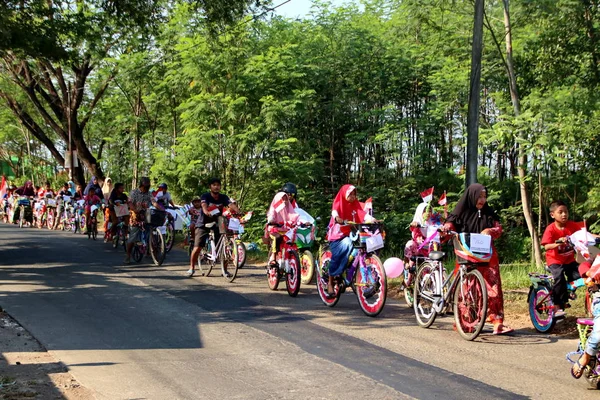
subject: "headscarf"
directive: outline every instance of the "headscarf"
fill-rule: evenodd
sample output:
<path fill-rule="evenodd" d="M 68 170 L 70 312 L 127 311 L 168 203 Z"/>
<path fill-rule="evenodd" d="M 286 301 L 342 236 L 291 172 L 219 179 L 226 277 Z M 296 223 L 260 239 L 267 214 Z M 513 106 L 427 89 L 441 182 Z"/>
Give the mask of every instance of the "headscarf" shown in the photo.
<path fill-rule="evenodd" d="M 74 196 L 76 192 L 76 188 L 74 182 L 72 181 L 68 181 L 69 188 L 68 189 L 70 192 L 72 196 Z"/>
<path fill-rule="evenodd" d="M 107 177 L 103 183 L 102 192 L 104 196 L 104 198 L 109 198 L 109 197 L 112 192 L 113 188 L 112 179 L 109 177 Z"/>
<path fill-rule="evenodd" d="M 295 223 L 299 216 L 295 212 L 295 210 L 290 201 L 287 202 L 287 204 L 284 202 L 283 197 L 288 195 L 284 192 L 278 192 L 273 199 L 271 203 L 267 214 L 268 222 L 271 224 L 278 224 Z"/>
<path fill-rule="evenodd" d="M 476 209 L 476 205 L 482 191 L 488 191 L 483 185 L 476 183 L 470 185 L 465 192 L 450 215 L 448 216 L 447 221 L 453 223 L 457 232 L 472 233 L 479 233 L 488 228 L 492 228 L 495 222 L 499 221 L 499 217 L 487 202 L 481 210 Z"/>
<path fill-rule="evenodd" d="M 419 204 L 417 208 L 413 217 L 412 222 L 416 222 L 417 223 L 422 227 L 426 224 L 423 218 L 423 215 L 429 203 L 425 202 Z"/>
<path fill-rule="evenodd" d="M 84 190 L 84 195 L 87 195 L 90 189 L 95 186 L 100 186 L 96 183 L 97 184 L 94 184 L 94 180 L 98 179 L 97 178 L 96 176 L 92 176 L 92 177 L 88 184 Z"/>
<path fill-rule="evenodd" d="M 342 219 L 359 223 L 364 221 L 366 213 L 364 209 L 364 204 L 358 201 L 350 202 L 348 200 L 349 195 L 357 189 L 353 185 L 345 184 L 338 192 L 334 200 L 331 213 L 336 212 L 338 217 Z"/>

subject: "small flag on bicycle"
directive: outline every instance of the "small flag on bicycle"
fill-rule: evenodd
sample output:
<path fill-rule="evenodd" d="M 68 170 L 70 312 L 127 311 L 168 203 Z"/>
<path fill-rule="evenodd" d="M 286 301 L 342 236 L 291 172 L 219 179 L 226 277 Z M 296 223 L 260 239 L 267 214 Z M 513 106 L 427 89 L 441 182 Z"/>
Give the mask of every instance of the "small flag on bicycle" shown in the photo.
<path fill-rule="evenodd" d="M 421 191 L 421 196 L 424 202 L 428 203 L 432 201 L 433 197 L 434 187 L 432 187 L 422 192 Z"/>
<path fill-rule="evenodd" d="M 212 216 L 214 216 L 220 213 L 220 211 L 218 207 L 214 205 L 209 205 L 211 206 L 208 206 L 209 215 Z"/>
<path fill-rule="evenodd" d="M 280 212 L 284 210 L 285 206 L 285 201 L 282 195 L 282 198 L 277 202 L 273 205 L 274 208 L 276 212 Z"/>
<path fill-rule="evenodd" d="M 448 205 L 447 204 L 447 200 L 446 193 L 444 190 L 444 192 L 440 198 L 439 199 L 438 204 L 442 206 Z"/>

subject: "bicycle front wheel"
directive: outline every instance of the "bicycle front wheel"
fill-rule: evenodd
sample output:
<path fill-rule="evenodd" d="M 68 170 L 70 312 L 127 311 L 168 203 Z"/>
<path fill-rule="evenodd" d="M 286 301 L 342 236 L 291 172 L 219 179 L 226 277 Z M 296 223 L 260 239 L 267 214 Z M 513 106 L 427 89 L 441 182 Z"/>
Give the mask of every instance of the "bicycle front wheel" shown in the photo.
<path fill-rule="evenodd" d="M 287 269 L 286 274 L 286 287 L 288 294 L 292 297 L 296 297 L 299 293 L 301 282 L 301 277 L 300 262 L 298 254 L 296 251 L 291 251 L 286 254 Z"/>
<path fill-rule="evenodd" d="M 414 281 L 413 307 L 418 325 L 424 328 L 427 328 L 431 326 L 435 320 L 437 313 L 434 308 L 435 301 L 440 298 L 441 293 L 437 293 L 437 275 L 432 264 L 425 262 L 418 268 Z"/>
<path fill-rule="evenodd" d="M 314 274 L 315 266 L 315 261 L 312 252 L 308 250 L 304 250 L 301 255 L 301 278 L 302 276 L 301 283 L 304 285 L 309 284 L 312 280 Z"/>
<path fill-rule="evenodd" d="M 240 269 L 244 267 L 246 260 L 246 252 L 247 250 L 245 245 L 241 240 L 237 239 L 236 241 L 237 245 L 238 259 L 238 268 Z"/>
<path fill-rule="evenodd" d="M 209 259 L 211 252 L 210 240 L 207 240 L 207 242 L 203 248 L 202 248 L 198 257 L 197 265 L 202 277 L 203 276 L 209 276 L 215 263 L 213 260 Z"/>
<path fill-rule="evenodd" d="M 166 224 L 165 245 L 167 254 L 169 252 L 170 252 L 173 247 L 175 239 L 175 233 L 173 223 L 169 222 Z"/>
<path fill-rule="evenodd" d="M 537 289 L 531 289 L 528 300 L 529 306 L 529 315 L 533 325 L 536 330 L 541 333 L 546 333 L 551 331 L 555 325 L 554 312 L 554 306 L 549 289 L 543 286 L 539 285 Z"/>
<path fill-rule="evenodd" d="M 356 293 L 360 307 L 367 316 L 375 317 L 383 310 L 387 296 L 387 280 L 383 264 L 379 258 L 375 255 L 370 255 L 365 258 L 364 265 L 360 265 L 357 271 L 355 287 L 356 287 Z"/>
<path fill-rule="evenodd" d="M 454 294 L 454 314 L 457 330 L 461 337 L 469 341 L 474 340 L 481 332 L 485 323 L 487 312 L 487 291 L 483 277 L 479 271 L 475 269 L 465 274 L 456 286 Z"/>
<path fill-rule="evenodd" d="M 238 257 L 237 244 L 233 238 L 225 238 L 224 236 L 223 240 L 224 240 L 222 253 L 221 257 L 221 263 L 222 271 L 224 275 L 229 282 L 233 282 L 233 281 L 237 275 L 238 267 Z"/>
<path fill-rule="evenodd" d="M 164 261 L 166 255 L 166 251 L 164 238 L 161 232 L 157 228 L 153 228 L 151 232 L 149 240 L 150 252 L 152 258 L 155 265 L 160 266 Z"/>

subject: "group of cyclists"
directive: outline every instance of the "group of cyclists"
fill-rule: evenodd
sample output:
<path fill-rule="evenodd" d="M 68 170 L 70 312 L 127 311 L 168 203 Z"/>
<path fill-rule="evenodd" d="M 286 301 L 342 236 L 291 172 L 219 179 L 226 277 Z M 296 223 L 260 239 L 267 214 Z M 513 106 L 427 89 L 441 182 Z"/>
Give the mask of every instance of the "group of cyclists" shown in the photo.
<path fill-rule="evenodd" d="M 4 221 L 15 223 L 24 218 L 30 226 L 37 222 L 32 217 L 51 200 L 57 217 L 48 228 L 57 229 L 65 220 L 59 216 L 64 213 L 80 213 L 85 221 L 94 221 L 93 214 L 105 208 L 105 237 L 115 236 L 118 225 L 124 228 L 126 238 L 126 250 L 125 265 L 130 263 L 135 244 L 140 242 L 144 227 L 149 219 L 145 214 L 151 210 L 164 210 L 175 207 L 167 185 L 163 183 L 155 190 L 151 190 L 150 178 L 140 178 L 139 186 L 126 195 L 123 183 L 117 183 L 113 186 L 108 178 L 102 187 L 94 176 L 85 189 L 71 182 L 65 182 L 59 191 L 55 191 L 47 184 L 41 188 L 35 188 L 29 180 L 21 187 L 9 186 L 3 201 Z M 490 237 L 489 244 L 501 235 L 502 231 L 498 216 L 487 202 L 488 191 L 483 185 L 474 184 L 469 186 L 451 213 L 443 218 L 432 210 L 430 202 L 423 202 L 417 209 L 410 228 L 414 236 L 405 249 L 406 264 L 405 285 L 409 284 L 416 267 L 415 262 L 419 257 L 429 258 L 434 235 L 443 236 L 446 232 L 476 234 Z M 325 279 L 325 298 L 338 297 L 336 279 L 342 275 L 353 257 L 356 237 L 352 237 L 353 225 L 379 222 L 373 217 L 371 204 L 359 202 L 356 187 L 344 184 L 333 201 L 326 237 L 329 257 L 327 267 L 319 270 L 319 279 Z M 213 177 L 209 182 L 209 191 L 193 198 L 190 205 L 183 208 L 188 216 L 191 253 L 187 276 L 194 276 L 201 252 L 205 247 L 211 230 L 216 243 L 224 232 L 221 227 L 223 217 L 240 215 L 240 210 L 236 201 L 221 192 L 221 180 Z M 268 269 L 275 266 L 278 252 L 290 229 L 298 224 L 303 211 L 297 207 L 297 186 L 287 182 L 275 195 L 268 209 L 264 237 L 269 249 Z M 498 257 L 492 243 L 486 264 L 477 267 L 484 280 L 487 294 L 487 322 L 494 324 L 493 335 L 510 334 L 514 330 L 504 323 L 504 309 Z M 27 207 L 21 207 L 26 200 L 34 202 Z M 423 230 L 428 226 L 436 226 L 434 231 Z M 225 276 L 231 276 L 226 267 L 222 270 Z M 86 227 L 86 232 L 94 228 L 88 223 Z M 23 211 L 30 214 L 22 216 Z"/>

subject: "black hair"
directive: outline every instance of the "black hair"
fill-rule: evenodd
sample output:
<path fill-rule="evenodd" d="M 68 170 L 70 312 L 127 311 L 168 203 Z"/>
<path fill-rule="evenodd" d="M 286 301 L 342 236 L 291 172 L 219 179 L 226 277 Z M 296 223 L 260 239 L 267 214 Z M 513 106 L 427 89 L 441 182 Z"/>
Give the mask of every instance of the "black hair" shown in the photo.
<path fill-rule="evenodd" d="M 124 187 L 124 184 L 119 182 L 114 185 L 114 189 L 119 189 L 120 187 Z"/>
<path fill-rule="evenodd" d="M 554 212 L 555 210 L 561 206 L 564 206 L 568 208 L 567 204 L 564 202 L 560 200 L 555 200 L 557 201 L 554 201 L 550 204 L 549 209 L 550 212 Z"/>
<path fill-rule="evenodd" d="M 208 183 L 209 187 L 210 186 L 215 183 L 218 183 L 219 185 L 223 184 L 221 183 L 221 179 L 216 177 L 211 177 Z"/>

